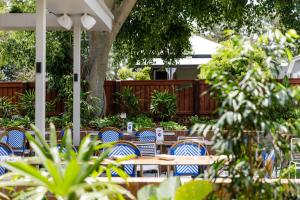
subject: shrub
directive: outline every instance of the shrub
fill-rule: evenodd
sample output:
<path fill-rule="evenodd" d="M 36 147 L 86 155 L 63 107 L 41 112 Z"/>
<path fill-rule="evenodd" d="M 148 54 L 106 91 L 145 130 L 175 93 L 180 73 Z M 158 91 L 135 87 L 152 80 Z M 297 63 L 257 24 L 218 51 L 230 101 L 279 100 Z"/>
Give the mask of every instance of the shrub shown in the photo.
<path fill-rule="evenodd" d="M 279 121 L 274 121 L 270 115 L 276 111 L 285 110 L 286 105 L 296 105 L 291 108 L 296 109 L 300 104 L 299 98 L 300 94 L 300 88 L 286 87 L 281 83 L 276 80 L 277 76 L 274 72 L 278 72 L 281 66 L 273 63 L 280 63 L 287 62 L 290 53 L 295 47 L 295 42 L 299 37 L 292 30 L 284 35 L 277 29 L 274 33 L 270 31 L 256 38 L 247 38 L 239 36 L 232 36 L 230 40 L 232 44 L 232 48 L 222 47 L 224 53 L 229 53 L 234 49 L 242 49 L 228 59 L 225 64 L 219 63 L 214 57 L 209 64 L 213 67 L 207 77 L 209 82 L 212 86 L 211 91 L 218 96 L 222 103 L 218 109 L 219 118 L 216 123 L 212 125 L 204 124 L 194 126 L 192 133 L 195 131 L 202 135 L 206 135 L 210 131 L 214 132 L 213 141 L 215 150 L 219 154 L 228 156 L 229 160 L 226 164 L 226 169 L 231 180 L 226 187 L 221 187 L 214 194 L 221 192 L 225 192 L 229 195 L 228 199 L 298 199 L 298 194 L 297 187 L 290 182 L 283 185 L 280 178 L 268 185 L 264 180 L 267 176 L 272 178 L 271 170 L 269 164 L 262 168 L 262 161 L 256 157 L 262 153 L 258 151 L 257 134 L 259 133 L 259 140 L 267 139 L 266 136 L 270 137 L 277 160 L 281 163 L 286 163 L 289 158 L 289 142 L 287 138 L 295 137 L 299 137 L 299 120 L 294 123 L 289 123 L 283 118 Z M 215 179 L 224 168 L 225 161 L 217 161 L 211 168 L 209 178 Z M 236 71 L 237 72 L 228 71 L 227 62 L 232 63 L 232 66 L 241 66 L 242 72 Z"/>
<path fill-rule="evenodd" d="M 89 124 L 92 128 L 95 128 L 99 130 L 100 129 L 107 127 L 115 127 L 119 128 L 123 126 L 122 125 L 123 122 L 119 115 L 116 115 L 114 116 L 102 118 L 97 118 L 91 121 Z"/>
<path fill-rule="evenodd" d="M 127 68 L 123 67 L 125 68 L 120 68 L 117 73 L 119 79 L 122 80 L 133 80 L 134 78 L 134 74 L 132 70 L 132 69 Z"/>
<path fill-rule="evenodd" d="M 134 76 L 135 80 L 151 80 L 150 75 L 151 68 L 149 67 L 145 67 L 141 69 L 140 69 L 136 72 L 134 72 Z"/>
<path fill-rule="evenodd" d="M 164 128 L 162 129 L 169 130 L 187 130 L 187 127 L 179 124 L 177 122 L 171 121 L 167 121 L 169 122 L 160 122 L 160 126 Z"/>
<path fill-rule="evenodd" d="M 214 124 L 216 120 L 214 119 L 212 119 L 208 117 L 201 117 L 197 115 L 193 116 L 192 115 L 189 119 L 190 123 L 192 126 L 196 124 L 202 123 L 209 124 Z"/>
<path fill-rule="evenodd" d="M 151 128 L 155 127 L 155 122 L 154 124 L 153 119 L 143 115 L 137 117 L 132 120 L 134 124 L 134 130 L 138 131 L 139 130 L 146 128 Z"/>
<path fill-rule="evenodd" d="M 122 67 L 124 68 L 119 69 L 117 73 L 119 79 L 122 80 L 151 80 L 150 75 L 151 68 L 150 67 L 146 67 L 138 69 L 136 72 L 132 71 L 132 69 L 126 67 Z"/>
<path fill-rule="evenodd" d="M 120 97 L 121 101 L 121 103 L 124 107 L 126 113 L 134 115 L 139 112 L 140 108 L 140 101 L 138 97 L 135 94 L 133 90 L 133 88 L 128 86 L 129 87 L 124 87 L 124 88 L 121 93 Z"/>
<path fill-rule="evenodd" d="M 17 108 L 18 110 L 22 116 L 26 116 L 31 120 L 33 120 L 35 116 L 35 91 L 33 90 L 26 90 L 24 94 L 20 93 L 18 93 L 19 99 L 19 103 L 18 101 Z M 46 104 L 46 111 L 49 112 L 53 110 L 55 106 L 55 101 L 48 101 Z"/>
<path fill-rule="evenodd" d="M 23 94 L 19 93 L 19 101 L 17 105 L 18 109 L 23 116 L 27 116 L 31 119 L 34 119 L 35 111 L 35 91 L 33 90 L 28 90 Z"/>
<path fill-rule="evenodd" d="M 168 91 L 164 91 L 162 92 L 158 91 L 154 91 L 154 92 L 151 98 L 151 102 L 150 109 L 151 113 L 163 120 L 169 119 L 169 118 L 173 117 L 176 113 L 177 106 L 176 103 L 177 103 L 176 100 L 177 99 L 176 94 L 169 93 Z"/>
<path fill-rule="evenodd" d="M 14 113 L 15 111 L 15 107 L 12 102 L 11 99 L 10 99 L 6 97 L 2 97 L 1 99 L 0 97 L 0 117 L 7 118 L 11 117 Z"/>

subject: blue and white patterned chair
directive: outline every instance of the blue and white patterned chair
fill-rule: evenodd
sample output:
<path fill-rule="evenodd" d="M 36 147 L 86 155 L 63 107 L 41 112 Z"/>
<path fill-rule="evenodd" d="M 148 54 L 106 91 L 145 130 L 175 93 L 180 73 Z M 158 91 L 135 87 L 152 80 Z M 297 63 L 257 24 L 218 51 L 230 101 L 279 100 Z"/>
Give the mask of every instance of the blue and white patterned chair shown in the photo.
<path fill-rule="evenodd" d="M 98 134 L 100 139 L 101 139 L 103 143 L 116 142 L 120 140 L 123 136 L 123 135 L 122 131 L 116 128 L 112 127 L 106 127 L 108 128 L 101 129 Z"/>
<path fill-rule="evenodd" d="M 4 134 L 6 137 L 6 142 L 5 139 L 1 141 L 3 142 L 10 146 L 12 148 L 15 155 L 24 155 L 26 150 L 26 141 L 25 130 L 20 128 L 9 128 L 8 130 L 7 128 Z"/>
<path fill-rule="evenodd" d="M 109 157 L 119 157 L 132 155 L 139 156 L 141 155 L 139 149 L 133 144 L 129 142 L 123 141 L 119 141 L 121 142 L 117 142 L 115 146 L 114 146 L 109 154 Z M 135 175 L 135 166 L 133 165 L 123 165 L 124 169 L 123 169 L 129 176 L 134 177 Z M 112 171 L 112 176 L 118 176 L 116 172 Z"/>
<path fill-rule="evenodd" d="M 1 142 L 0 145 L 0 160 L 1 158 L 1 157 L 8 156 L 12 155 L 13 153 L 12 149 L 6 144 Z M 0 175 L 2 175 L 8 172 L 7 171 L 5 168 L 1 167 L 0 168 Z"/>
<path fill-rule="evenodd" d="M 136 134 L 137 139 L 142 142 L 148 143 L 152 143 L 154 142 L 155 144 L 156 140 L 156 133 L 154 129 L 141 129 L 143 130 L 139 130 Z"/>
<path fill-rule="evenodd" d="M 207 151 L 207 150 L 204 146 L 200 144 L 195 142 L 185 141 L 180 141 L 172 146 L 170 149 L 170 153 L 171 155 L 180 156 L 202 156 L 206 155 Z M 200 174 L 200 170 L 198 165 L 178 165 L 174 167 L 174 176 L 197 176 Z"/>

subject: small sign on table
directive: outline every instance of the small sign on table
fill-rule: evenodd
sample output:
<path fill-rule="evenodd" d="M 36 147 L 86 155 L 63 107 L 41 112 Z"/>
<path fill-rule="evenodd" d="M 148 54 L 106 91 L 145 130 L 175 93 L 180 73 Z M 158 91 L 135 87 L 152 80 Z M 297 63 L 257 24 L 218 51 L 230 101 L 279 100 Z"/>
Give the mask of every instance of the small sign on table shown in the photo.
<path fill-rule="evenodd" d="M 163 143 L 164 141 L 164 132 L 162 128 L 156 128 L 156 141 L 159 143 Z"/>

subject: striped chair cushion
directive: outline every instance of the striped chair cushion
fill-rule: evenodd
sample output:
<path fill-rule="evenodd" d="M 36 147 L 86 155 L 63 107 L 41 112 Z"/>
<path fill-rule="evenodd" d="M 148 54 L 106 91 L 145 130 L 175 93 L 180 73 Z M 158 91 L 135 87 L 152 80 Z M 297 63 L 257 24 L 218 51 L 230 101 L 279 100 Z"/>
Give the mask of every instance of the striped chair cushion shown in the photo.
<path fill-rule="evenodd" d="M 7 144 L 13 148 L 15 152 L 16 149 L 16 153 L 23 153 L 25 150 L 25 133 L 19 130 L 9 130 L 7 134 Z"/>
<path fill-rule="evenodd" d="M 141 156 L 155 156 L 156 154 L 156 144 L 154 143 L 144 143 L 140 144 L 136 144 L 136 145 L 138 148 L 141 154 Z"/>
<path fill-rule="evenodd" d="M 200 148 L 197 144 L 189 143 L 181 143 L 183 144 L 178 144 L 175 148 L 170 150 L 171 154 L 171 155 L 180 156 L 199 156 L 204 155 L 206 154 L 206 150 L 204 147 Z M 175 165 L 174 174 L 176 176 L 185 175 L 196 176 L 200 174 L 198 165 L 177 165 L 176 167 Z"/>
<path fill-rule="evenodd" d="M 99 136 L 103 143 L 113 142 L 117 142 L 120 139 L 121 135 L 120 133 L 114 130 L 109 130 L 105 131 L 101 133 L 99 133 Z"/>
<path fill-rule="evenodd" d="M 139 141 L 144 142 L 155 142 L 156 140 L 156 133 L 154 131 L 148 130 L 143 130 L 145 131 L 141 131 L 137 133 L 136 137 L 137 137 Z"/>
<path fill-rule="evenodd" d="M 117 144 L 112 150 L 109 155 L 109 157 L 118 156 L 125 156 L 123 157 L 130 155 L 134 155 L 139 156 L 140 154 L 138 150 L 133 148 L 131 145 L 125 144 Z M 134 166 L 135 165 L 124 165 L 124 170 L 129 176 L 133 176 L 135 175 Z M 118 176 L 117 173 L 112 170 L 112 176 Z"/>
<path fill-rule="evenodd" d="M 8 156 L 12 154 L 11 150 L 5 147 L 6 146 L 1 146 L 0 144 L 0 157 L 4 156 Z M 1 167 L 0 168 L 0 175 L 2 175 L 6 173 L 7 171 L 5 168 Z"/>

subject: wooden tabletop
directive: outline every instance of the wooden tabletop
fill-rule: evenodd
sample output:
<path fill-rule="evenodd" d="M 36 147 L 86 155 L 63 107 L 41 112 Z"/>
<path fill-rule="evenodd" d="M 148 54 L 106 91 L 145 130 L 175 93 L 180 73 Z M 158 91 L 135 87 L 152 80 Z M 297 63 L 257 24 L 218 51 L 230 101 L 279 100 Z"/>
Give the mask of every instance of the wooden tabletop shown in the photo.
<path fill-rule="evenodd" d="M 174 156 L 168 155 L 167 158 L 159 158 L 159 156 L 155 157 L 139 157 L 125 161 L 121 162 L 120 164 L 124 165 L 128 164 L 139 165 L 156 165 L 165 166 L 186 165 L 203 165 L 201 166 L 211 165 L 218 160 L 222 159 L 226 159 L 226 156 Z M 107 159 L 102 163 L 105 165 L 113 162 L 113 160 Z"/>
<path fill-rule="evenodd" d="M 118 164 L 125 165 L 129 164 L 136 165 L 157 165 L 164 166 L 185 165 L 211 165 L 216 161 L 222 159 L 226 159 L 226 156 L 175 156 L 167 155 L 167 158 L 162 159 L 158 157 L 139 157 L 125 161 L 123 161 Z M 8 156 L 4 157 L 0 157 L 0 161 L 4 161 L 2 162 L 8 161 L 15 162 L 20 161 L 25 162 L 31 165 L 38 165 L 42 164 L 40 159 L 37 157 L 21 157 L 11 156 Z M 107 165 L 115 162 L 115 160 L 109 159 L 105 159 L 102 164 Z"/>

